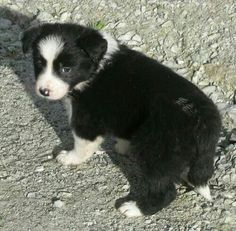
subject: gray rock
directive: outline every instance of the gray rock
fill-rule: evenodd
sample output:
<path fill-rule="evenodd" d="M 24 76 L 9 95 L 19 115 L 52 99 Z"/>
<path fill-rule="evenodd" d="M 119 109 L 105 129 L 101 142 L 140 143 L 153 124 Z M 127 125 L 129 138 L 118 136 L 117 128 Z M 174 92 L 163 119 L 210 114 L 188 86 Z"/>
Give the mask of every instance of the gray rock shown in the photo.
<path fill-rule="evenodd" d="M 229 116 L 232 120 L 235 126 L 236 126 L 236 105 L 235 105 L 231 106 L 231 107 L 227 109 L 227 112 Z"/>
<path fill-rule="evenodd" d="M 230 135 L 229 141 L 235 143 L 236 141 L 236 129 L 233 129 Z"/>
<path fill-rule="evenodd" d="M 43 172 L 44 170 L 44 166 L 38 166 L 35 168 L 35 172 Z"/>
<path fill-rule="evenodd" d="M 131 31 L 130 31 L 126 33 L 120 36 L 119 35 L 119 40 L 124 41 L 128 41 L 132 39 L 132 38 L 135 34 L 135 32 Z"/>
<path fill-rule="evenodd" d="M 56 208 L 60 208 L 64 206 L 66 204 L 64 202 L 59 199 L 57 201 L 56 199 L 53 203 L 53 207 Z"/>
<path fill-rule="evenodd" d="M 61 14 L 60 19 L 62 22 L 69 21 L 71 16 L 71 13 L 67 12 L 65 12 Z"/>
<path fill-rule="evenodd" d="M 12 22 L 10 20 L 3 18 L 0 17 L 0 29 L 5 29 L 9 28 L 12 24 Z"/>
<path fill-rule="evenodd" d="M 57 197 L 60 198 L 68 198 L 72 197 L 72 193 L 65 191 L 60 191 L 62 192 L 58 192 Z"/>
<path fill-rule="evenodd" d="M 31 192 L 27 193 L 26 197 L 31 198 L 38 199 L 42 198 L 42 195 L 38 192 Z"/>

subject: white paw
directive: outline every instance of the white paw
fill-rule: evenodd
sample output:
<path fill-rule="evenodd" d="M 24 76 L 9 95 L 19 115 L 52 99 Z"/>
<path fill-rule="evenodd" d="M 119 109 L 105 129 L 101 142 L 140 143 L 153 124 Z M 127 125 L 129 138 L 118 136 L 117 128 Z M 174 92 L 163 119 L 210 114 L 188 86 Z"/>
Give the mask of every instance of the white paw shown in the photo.
<path fill-rule="evenodd" d="M 197 192 L 206 199 L 210 201 L 212 201 L 212 198 L 210 193 L 210 189 L 208 185 L 204 185 L 206 186 L 200 186 L 195 188 L 196 192 Z"/>
<path fill-rule="evenodd" d="M 120 212 L 128 217 L 136 217 L 141 216 L 143 215 L 139 208 L 138 207 L 135 201 L 128 201 L 130 202 L 126 202 L 122 204 L 119 208 L 119 210 Z"/>
<path fill-rule="evenodd" d="M 70 165 L 77 165 L 82 163 L 83 162 L 76 152 L 74 150 L 68 151 L 65 150 L 61 151 L 59 155 L 56 157 L 57 161 L 63 165 L 67 166 Z"/>

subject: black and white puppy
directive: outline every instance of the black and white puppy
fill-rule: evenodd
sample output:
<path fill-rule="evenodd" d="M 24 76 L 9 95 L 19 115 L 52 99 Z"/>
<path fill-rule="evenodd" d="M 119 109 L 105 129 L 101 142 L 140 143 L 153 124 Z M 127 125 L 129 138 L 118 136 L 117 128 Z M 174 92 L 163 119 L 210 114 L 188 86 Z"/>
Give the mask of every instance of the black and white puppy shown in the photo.
<path fill-rule="evenodd" d="M 132 152 L 136 157 L 140 166 L 142 180 L 144 190 L 120 204 L 119 210 L 128 217 L 152 214 L 168 205 L 176 197 L 176 191 L 174 183 L 178 181 L 185 169 L 189 169 L 187 177 L 188 182 L 201 194 L 206 198 L 211 200 L 208 182 L 213 173 L 213 159 L 221 127 L 221 120 L 217 108 L 209 98 L 194 85 L 165 66 L 139 52 L 130 49 L 124 45 L 119 44 L 116 40 L 105 34 L 90 28 L 74 24 L 45 24 L 28 30 L 23 35 L 22 41 L 24 53 L 32 47 L 36 82 L 36 91 L 40 96 L 52 100 L 66 99 L 69 106 L 69 119 L 74 138 L 74 149 L 70 151 L 63 151 L 58 155 L 57 160 L 64 165 L 77 165 L 87 160 L 97 149 L 105 135 L 109 134 L 117 138 L 116 150 L 120 153 Z"/>

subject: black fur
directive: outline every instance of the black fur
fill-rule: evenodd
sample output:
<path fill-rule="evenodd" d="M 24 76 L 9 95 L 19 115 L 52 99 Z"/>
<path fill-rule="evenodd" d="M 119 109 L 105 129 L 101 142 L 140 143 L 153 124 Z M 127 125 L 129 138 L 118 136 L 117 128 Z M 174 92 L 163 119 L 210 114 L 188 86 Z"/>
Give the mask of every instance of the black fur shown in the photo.
<path fill-rule="evenodd" d="M 143 192 L 134 196 L 130 195 L 126 200 L 135 200 L 144 214 L 152 214 L 166 206 L 175 198 L 176 194 L 174 183 L 178 181 L 182 172 L 186 167 L 190 167 L 188 178 L 191 183 L 196 186 L 206 185 L 213 172 L 213 158 L 221 127 L 221 120 L 217 108 L 209 98 L 193 84 L 158 62 L 136 51 L 132 50 L 121 44 L 119 49 L 98 73 L 96 71 L 107 47 L 107 43 L 98 32 L 81 26 L 66 24 L 48 24 L 40 28 L 38 38 L 29 39 L 26 33 L 23 40 L 23 47 L 26 52 L 29 46 L 33 46 L 34 56 L 37 60 L 37 43 L 44 37 L 50 34 L 59 34 L 66 40 L 66 45 L 63 51 L 67 61 L 73 63 L 76 71 L 63 79 L 71 84 L 72 89 L 78 82 L 93 78 L 83 91 L 73 90 L 71 95 L 73 112 L 71 126 L 78 136 L 93 141 L 97 136 L 110 134 L 117 137 L 130 140 L 132 145 L 132 152 L 137 158 L 142 172 Z M 40 71 L 35 60 L 36 77 Z"/>

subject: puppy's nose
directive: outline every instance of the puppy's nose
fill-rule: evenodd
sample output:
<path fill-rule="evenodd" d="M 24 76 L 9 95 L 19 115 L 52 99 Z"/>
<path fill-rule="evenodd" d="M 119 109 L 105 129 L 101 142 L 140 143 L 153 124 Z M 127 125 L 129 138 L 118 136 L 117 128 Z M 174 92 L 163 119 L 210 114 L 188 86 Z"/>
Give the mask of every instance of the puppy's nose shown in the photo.
<path fill-rule="evenodd" d="M 40 94 L 46 97 L 49 96 L 49 89 L 45 88 L 39 88 L 39 90 Z"/>

